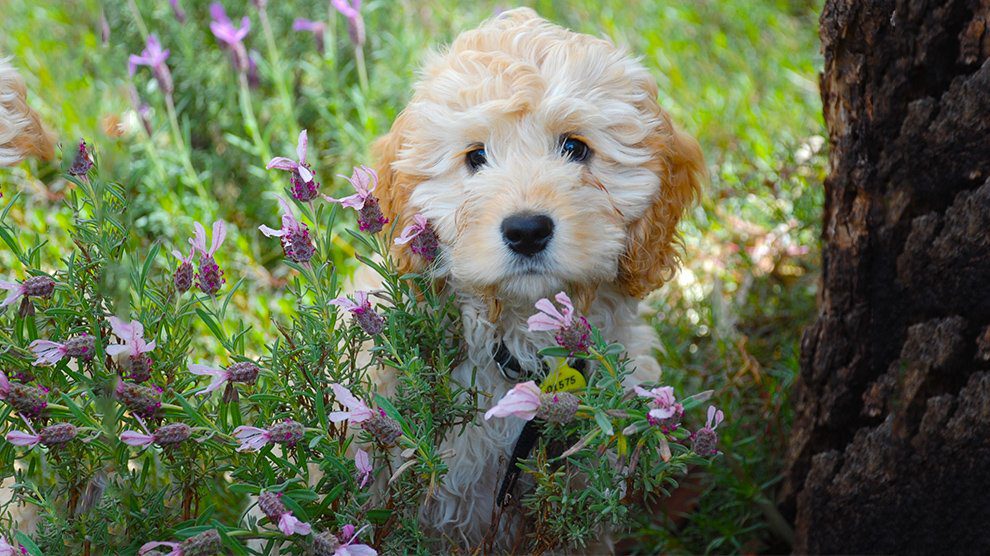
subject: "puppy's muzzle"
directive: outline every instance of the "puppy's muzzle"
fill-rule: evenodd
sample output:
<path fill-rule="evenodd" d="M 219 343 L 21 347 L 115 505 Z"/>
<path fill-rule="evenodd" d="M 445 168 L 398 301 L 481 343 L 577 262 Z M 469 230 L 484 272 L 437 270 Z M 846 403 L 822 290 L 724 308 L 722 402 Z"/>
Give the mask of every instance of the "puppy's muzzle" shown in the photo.
<path fill-rule="evenodd" d="M 522 256 L 531 257 L 536 255 L 544 250 L 552 239 L 554 228 L 554 222 L 548 215 L 520 213 L 507 217 L 502 221 L 501 230 L 504 242 L 512 251 Z"/>

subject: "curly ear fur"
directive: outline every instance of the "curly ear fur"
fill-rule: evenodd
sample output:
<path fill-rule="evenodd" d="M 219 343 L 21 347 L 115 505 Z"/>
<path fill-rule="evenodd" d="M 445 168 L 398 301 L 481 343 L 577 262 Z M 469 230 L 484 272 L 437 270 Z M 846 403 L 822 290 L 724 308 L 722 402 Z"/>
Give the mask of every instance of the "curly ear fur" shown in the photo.
<path fill-rule="evenodd" d="M 22 78 L 11 64 L 9 59 L 0 58 L 0 166 L 12 166 L 31 156 L 47 160 L 54 158 L 54 139 L 51 133 L 45 129 L 39 116 L 26 104 L 26 88 Z"/>
<path fill-rule="evenodd" d="M 694 138 L 676 128 L 668 115 L 653 101 L 648 111 L 657 115 L 658 131 L 645 141 L 647 147 L 653 152 L 652 169 L 660 178 L 660 189 L 654 201 L 641 218 L 631 224 L 627 232 L 626 250 L 619 264 L 618 284 L 628 295 L 639 298 L 658 288 L 672 277 L 679 263 L 681 243 L 676 227 L 686 209 L 700 193 L 700 184 L 706 173 L 702 150 Z"/>
<path fill-rule="evenodd" d="M 377 162 L 375 167 L 379 180 L 375 193 L 378 196 L 383 213 L 395 226 L 396 234 L 400 233 L 413 218 L 408 205 L 410 196 L 418 180 L 407 174 L 400 172 L 393 167 L 405 140 L 405 130 L 409 124 L 409 118 L 403 111 L 395 120 L 389 133 L 376 140 L 372 147 L 372 155 Z M 408 246 L 398 245 L 392 243 L 391 253 L 400 272 L 406 273 L 419 271 L 423 261 L 409 251 Z"/>

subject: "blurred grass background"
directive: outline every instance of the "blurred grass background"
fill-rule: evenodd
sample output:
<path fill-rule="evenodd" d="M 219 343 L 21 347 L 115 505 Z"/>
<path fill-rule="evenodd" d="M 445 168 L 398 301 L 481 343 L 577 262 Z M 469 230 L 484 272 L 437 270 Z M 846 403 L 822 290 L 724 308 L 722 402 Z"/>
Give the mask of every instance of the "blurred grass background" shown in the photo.
<path fill-rule="evenodd" d="M 259 79 L 246 107 L 241 102 L 237 76 L 209 30 L 208 1 L 179 0 L 189 18 L 180 24 L 166 0 L 48 1 L 0 0 L 0 55 L 11 55 L 29 83 L 31 103 L 58 134 L 66 159 L 56 164 L 31 162 L 0 173 L 0 189 L 7 200 L 18 190 L 26 196 L 10 213 L 27 235 L 46 241 L 44 259 L 57 259 L 71 239 L 62 232 L 71 216 L 59 201 L 69 186 L 60 176 L 80 137 L 95 145 L 102 175 L 118 180 L 130 194 L 129 217 L 136 248 L 159 239 L 169 247 L 184 246 L 194 222 L 221 218 L 232 224 L 226 247 L 218 257 L 228 276 L 249 278 L 234 300 L 258 352 L 270 333 L 270 316 L 291 312 L 292 304 L 281 292 L 288 274 L 277 245 L 254 232 L 259 224 L 277 223 L 276 195 L 286 183 L 286 175 L 263 169 L 270 155 L 293 155 L 298 129 L 309 129 L 311 160 L 328 195 L 343 193 L 347 183 L 334 176 L 368 160 L 368 147 L 405 105 L 423 53 L 511 5 L 500 2 L 373 0 L 363 5 L 369 87 L 360 87 L 345 21 L 325 0 L 278 1 L 268 4 L 273 43 L 266 41 L 256 7 L 248 2 L 223 2 L 233 20 L 249 15 L 253 27 L 245 42 L 258 61 Z M 582 32 L 607 35 L 639 55 L 660 81 L 661 103 L 703 145 L 712 178 L 701 201 L 684 223 L 686 250 L 684 268 L 676 280 L 648 298 L 665 348 L 658 356 L 669 380 L 681 391 L 713 390 L 729 421 L 721 428 L 727 455 L 697 479 L 695 487 L 702 495 L 685 515 L 644 516 L 641 524 L 642 552 L 715 552 L 786 550 L 788 531 L 771 510 L 790 418 L 787 395 L 797 371 L 800 330 L 814 312 L 825 154 L 817 74 L 821 65 L 816 32 L 820 0 L 541 0 L 524 3 L 552 21 Z M 129 79 L 126 56 L 142 51 L 146 33 L 155 33 L 170 51 L 180 138 L 172 132 L 161 92 L 145 68 Z M 312 35 L 290 30 L 296 17 L 329 21 L 326 52 L 318 52 Z M 145 132 L 129 91 L 132 85 L 146 108 L 151 134 Z M 0 252 L 0 275 L 16 274 L 10 253 Z M 346 235 L 340 234 L 340 265 L 352 265 Z M 215 350 L 205 339 L 198 349 Z"/>

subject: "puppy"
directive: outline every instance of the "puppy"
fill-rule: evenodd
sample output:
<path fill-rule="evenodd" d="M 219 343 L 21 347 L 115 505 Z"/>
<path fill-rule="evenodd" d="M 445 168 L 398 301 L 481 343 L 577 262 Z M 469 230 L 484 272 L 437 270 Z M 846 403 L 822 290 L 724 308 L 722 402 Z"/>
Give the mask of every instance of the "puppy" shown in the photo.
<path fill-rule="evenodd" d="M 704 166 L 698 142 L 677 129 L 657 103 L 658 84 L 640 62 L 606 40 L 572 32 L 540 18 L 533 10 L 523 8 L 505 12 L 477 29 L 461 34 L 448 49 L 428 59 L 410 102 L 387 134 L 375 143 L 382 209 L 402 230 L 417 213 L 427 217 L 439 239 L 442 252 L 432 267 L 401 245 L 392 252 L 402 271 L 428 270 L 455 295 L 462 311 L 467 360 L 452 371 L 455 379 L 468 385 L 476 369 L 475 385 L 495 403 L 521 378 L 505 376 L 492 358 L 501 345 L 538 381 L 542 369 L 537 350 L 554 344 L 549 332 L 529 332 L 526 324 L 537 300 L 565 290 L 590 322 L 601 329 L 604 336 L 625 345 L 636 366 L 628 385 L 660 379 L 660 368 L 651 354 L 657 343 L 652 329 L 637 316 L 638 300 L 673 276 L 678 260 L 677 223 L 698 192 Z M 516 418 L 480 420 L 444 441 L 449 471 L 437 495 L 422 506 L 421 522 L 468 547 L 477 547 L 486 537 L 504 549 L 510 546 L 513 531 L 491 525 L 496 492 L 523 422 Z M 390 378 L 382 376 L 378 390 L 390 391 Z"/>
<path fill-rule="evenodd" d="M 0 58 L 0 166 L 15 166 L 25 158 L 32 156 L 48 160 L 54 157 L 54 142 L 52 134 L 45 129 L 39 117 L 26 103 L 26 88 L 23 80 L 7 58 Z"/>

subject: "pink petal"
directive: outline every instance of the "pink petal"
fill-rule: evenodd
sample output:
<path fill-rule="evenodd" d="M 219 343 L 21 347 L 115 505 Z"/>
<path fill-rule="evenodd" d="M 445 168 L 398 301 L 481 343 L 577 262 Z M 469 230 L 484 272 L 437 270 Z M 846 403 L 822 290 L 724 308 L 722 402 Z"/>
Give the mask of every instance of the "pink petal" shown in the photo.
<path fill-rule="evenodd" d="M 555 319 L 542 313 L 539 313 L 528 318 L 527 322 L 529 331 L 556 331 L 561 328 L 561 324 Z"/>
<path fill-rule="evenodd" d="M 653 419 L 661 420 L 669 418 L 673 416 L 676 412 L 675 408 L 671 407 L 664 407 L 662 408 L 657 408 L 649 410 L 649 414 Z"/>
<path fill-rule="evenodd" d="M 350 299 L 344 296 L 339 297 L 329 301 L 328 303 L 332 305 L 338 306 L 348 311 L 352 311 L 360 307 L 360 306 Z"/>
<path fill-rule="evenodd" d="M 361 544 L 350 544 L 339 547 L 333 556 L 377 556 L 377 551 L 369 546 Z"/>
<path fill-rule="evenodd" d="M 21 284 L 12 282 L 0 281 L 0 289 L 5 289 L 9 292 L 2 303 L 0 303 L 0 308 L 13 304 L 24 295 L 23 287 Z"/>
<path fill-rule="evenodd" d="M 374 416 L 372 410 L 362 401 L 358 399 L 345 387 L 337 383 L 332 383 L 331 388 L 334 392 L 336 400 L 350 410 L 348 417 L 352 423 L 360 423 Z"/>
<path fill-rule="evenodd" d="M 140 547 L 138 554 L 142 555 L 158 547 L 162 546 L 167 547 L 172 549 L 169 555 L 181 554 L 178 549 L 181 544 L 174 542 L 153 541 L 145 544 Z"/>
<path fill-rule="evenodd" d="M 124 443 L 131 446 L 147 446 L 152 444 L 154 440 L 153 435 L 144 434 L 137 431 L 127 430 L 122 432 L 119 439 Z"/>
<path fill-rule="evenodd" d="M 298 137 L 297 146 L 297 155 L 300 165 L 306 163 L 306 156 L 308 145 L 308 133 L 306 129 L 303 129 L 300 133 Z M 310 179 L 303 178 L 307 181 Z"/>
<path fill-rule="evenodd" d="M 38 435 L 15 430 L 7 433 L 6 438 L 7 441 L 14 445 L 21 446 L 33 446 L 40 442 L 40 436 Z"/>
<path fill-rule="evenodd" d="M 5 398 L 9 393 L 10 387 L 10 383 L 8 378 L 6 374 L 0 371 L 0 399 Z"/>
<path fill-rule="evenodd" d="M 332 202 L 340 203 L 343 207 L 352 208 L 356 210 L 360 210 L 364 207 L 365 198 L 359 193 L 339 199 L 331 199 Z"/>
<path fill-rule="evenodd" d="M 409 242 L 417 236 L 424 231 L 424 229 L 415 224 L 406 227 L 402 232 L 399 237 L 395 239 L 395 243 L 399 245 L 403 245 Z"/>
<path fill-rule="evenodd" d="M 297 166 L 297 171 L 299 172 L 300 176 L 304 182 L 309 182 L 314 179 L 314 175 L 309 169 L 302 165 Z"/>
<path fill-rule="evenodd" d="M 514 386 L 497 404 L 488 410 L 485 415 L 486 421 L 492 417 L 505 417 L 512 415 L 528 420 L 533 419 L 540 405 L 540 399 L 541 391 L 534 381 L 529 381 Z"/>
<path fill-rule="evenodd" d="M 202 254 L 206 254 L 206 235 L 204 227 L 198 222 L 194 222 L 194 237 L 190 239 L 190 244 Z"/>
<path fill-rule="evenodd" d="M 310 524 L 302 522 L 290 513 L 288 512 L 280 516 L 278 527 L 284 535 L 289 536 L 297 533 L 303 535 L 311 534 L 312 528 Z"/>
<path fill-rule="evenodd" d="M 561 326 L 566 326 L 567 323 L 564 315 L 546 298 L 542 298 L 535 303 L 535 308 L 555 319 Z"/>
<path fill-rule="evenodd" d="M 364 449 L 358 449 L 354 457 L 355 466 L 360 473 L 370 473 L 372 469 L 370 462 L 370 456 Z"/>
<path fill-rule="evenodd" d="M 29 347 L 38 358 L 32 364 L 36 366 L 44 364 L 54 365 L 64 357 L 64 348 L 63 344 L 58 343 L 46 340 L 36 340 L 31 343 Z"/>
<path fill-rule="evenodd" d="M 269 227 L 265 225 L 261 225 L 258 229 L 262 232 L 261 233 L 267 237 L 280 237 L 284 236 L 286 232 L 282 230 L 276 230 Z"/>
<path fill-rule="evenodd" d="M 270 161 L 266 167 L 268 169 L 276 169 L 290 171 L 295 171 L 300 165 L 295 161 L 285 157 L 275 157 Z"/>
<path fill-rule="evenodd" d="M 121 344 L 115 344 L 106 346 L 106 353 L 112 356 L 116 356 L 126 352 L 131 351 L 129 346 Z"/>
<path fill-rule="evenodd" d="M 222 244 L 224 242 L 226 235 L 226 228 L 225 223 L 221 220 L 213 222 L 213 234 L 211 247 L 209 253 L 212 256 Z"/>

